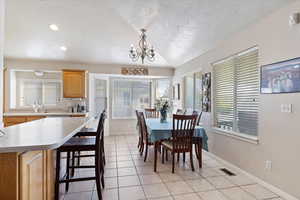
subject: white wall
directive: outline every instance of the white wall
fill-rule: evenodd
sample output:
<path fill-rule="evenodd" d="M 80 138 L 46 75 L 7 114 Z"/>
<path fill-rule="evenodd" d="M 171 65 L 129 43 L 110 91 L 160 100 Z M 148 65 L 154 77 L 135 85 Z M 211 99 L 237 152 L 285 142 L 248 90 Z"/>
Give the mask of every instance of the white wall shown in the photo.
<path fill-rule="evenodd" d="M 299 171 L 300 167 L 300 133 L 299 129 L 300 109 L 300 93 L 284 94 L 260 95 L 259 132 L 259 144 L 254 144 L 215 133 L 211 131 L 212 119 L 212 113 L 205 113 L 203 116 L 203 121 L 208 133 L 210 151 L 220 157 L 234 164 L 248 172 L 258 177 L 288 193 L 300 199 L 300 187 L 299 185 L 300 175 Z M 288 22 L 289 15 L 300 11 L 300 2 L 298 1 L 284 7 L 243 31 L 220 43 L 212 50 L 179 67 L 175 72 L 175 79 L 180 80 L 183 74 L 193 71 L 202 70 L 204 72 L 208 72 L 212 70 L 211 63 L 251 47 L 258 45 L 259 49 L 259 59 L 260 65 L 263 65 L 294 58 L 300 56 L 300 25 L 289 27 Z M 280 112 L 280 104 L 293 104 L 293 113 L 289 114 Z M 272 171 L 265 171 L 265 164 L 266 160 L 271 160 L 273 165 Z"/>
<path fill-rule="evenodd" d="M 5 4 L 4 0 L 0 0 L 0 127 L 2 127 L 3 123 L 3 88 L 3 57 L 4 39 L 4 2 Z"/>

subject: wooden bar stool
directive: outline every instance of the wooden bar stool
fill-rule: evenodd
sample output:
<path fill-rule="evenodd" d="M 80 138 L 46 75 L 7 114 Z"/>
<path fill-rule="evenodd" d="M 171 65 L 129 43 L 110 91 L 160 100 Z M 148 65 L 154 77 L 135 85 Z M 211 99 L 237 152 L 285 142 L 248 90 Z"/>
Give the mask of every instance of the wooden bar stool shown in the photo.
<path fill-rule="evenodd" d="M 67 192 L 69 188 L 69 183 L 74 182 L 81 181 L 96 180 L 97 191 L 99 200 L 102 200 L 102 194 L 101 189 L 104 188 L 104 165 L 102 153 L 102 149 L 103 149 L 102 145 L 104 133 L 104 129 L 105 113 L 102 113 L 98 125 L 96 137 L 92 138 L 87 138 L 73 137 L 62 146 L 57 149 L 56 166 L 55 194 L 55 200 L 59 200 L 59 183 L 65 183 Z M 95 151 L 95 165 L 79 165 L 75 166 L 70 164 L 70 154 L 76 151 L 76 152 L 89 151 Z M 75 178 L 70 178 L 70 169 L 74 169 L 76 168 L 95 168 L 95 176 L 91 177 Z M 60 177 L 61 153 L 67 152 L 67 160 L 66 173 L 65 175 L 61 180 Z"/>

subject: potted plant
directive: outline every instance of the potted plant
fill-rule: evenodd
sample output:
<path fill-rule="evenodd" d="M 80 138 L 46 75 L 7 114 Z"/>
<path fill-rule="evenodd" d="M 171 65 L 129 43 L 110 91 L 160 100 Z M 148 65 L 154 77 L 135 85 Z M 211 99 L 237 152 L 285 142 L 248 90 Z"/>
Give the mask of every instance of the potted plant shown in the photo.
<path fill-rule="evenodd" d="M 156 101 L 155 105 L 156 111 L 157 109 L 160 113 L 160 122 L 162 123 L 166 123 L 167 121 L 167 114 L 170 108 L 170 104 L 168 100 L 164 99 L 159 99 L 157 100 Z"/>

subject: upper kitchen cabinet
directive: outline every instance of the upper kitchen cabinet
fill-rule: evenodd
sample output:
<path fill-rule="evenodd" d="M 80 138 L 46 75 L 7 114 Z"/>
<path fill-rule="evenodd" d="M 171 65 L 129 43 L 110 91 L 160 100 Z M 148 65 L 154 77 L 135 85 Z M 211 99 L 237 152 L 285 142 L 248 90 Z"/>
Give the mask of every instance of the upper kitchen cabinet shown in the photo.
<path fill-rule="evenodd" d="M 86 90 L 85 92 L 86 86 L 86 71 L 80 70 L 63 70 L 63 97 L 66 98 L 86 98 Z"/>

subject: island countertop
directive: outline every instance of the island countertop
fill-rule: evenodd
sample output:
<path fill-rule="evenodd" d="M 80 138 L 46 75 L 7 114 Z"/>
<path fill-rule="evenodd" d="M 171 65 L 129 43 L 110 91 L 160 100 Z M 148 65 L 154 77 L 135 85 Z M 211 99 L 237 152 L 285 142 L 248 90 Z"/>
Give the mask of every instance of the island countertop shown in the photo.
<path fill-rule="evenodd" d="M 6 135 L 0 136 L 0 153 L 15 152 L 20 152 L 40 150 L 46 150 L 53 149 L 57 148 L 63 144 L 81 130 L 84 126 L 88 124 L 91 118 L 82 117 L 74 118 L 68 118 L 59 117 L 55 118 L 46 118 L 13 126 L 1 129 Z"/>

